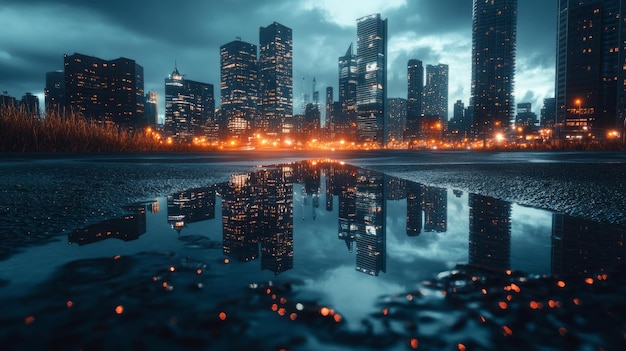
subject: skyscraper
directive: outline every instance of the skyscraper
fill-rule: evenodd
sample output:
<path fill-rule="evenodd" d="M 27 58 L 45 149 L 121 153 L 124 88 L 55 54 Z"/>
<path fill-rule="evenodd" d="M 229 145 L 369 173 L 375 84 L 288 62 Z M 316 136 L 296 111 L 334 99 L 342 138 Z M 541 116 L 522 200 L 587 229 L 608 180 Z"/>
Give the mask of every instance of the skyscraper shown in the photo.
<path fill-rule="evenodd" d="M 448 92 L 449 70 L 448 65 L 443 64 L 439 64 L 435 66 L 431 65 L 426 65 L 426 83 L 424 87 L 423 108 L 424 115 L 437 116 L 445 123 L 448 119 Z"/>
<path fill-rule="evenodd" d="M 141 127 L 145 124 L 144 115 L 144 86 L 143 67 L 137 64 L 134 60 L 123 58 L 108 61 L 98 58 L 75 53 L 70 56 L 64 54 L 66 108 L 72 111 L 80 113 L 86 117 L 106 122 L 113 122 L 124 127 Z"/>
<path fill-rule="evenodd" d="M 158 116 L 158 95 L 156 91 L 149 91 L 145 97 L 145 115 L 146 121 L 148 126 L 155 128 L 159 125 Z"/>
<path fill-rule="evenodd" d="M 590 133 L 597 138 L 606 138 L 609 132 L 615 129 L 624 131 L 626 80 L 626 53 L 624 49 L 626 39 L 626 26 L 623 19 L 626 14 L 626 2 L 619 0 L 559 0 L 558 21 L 556 79 L 556 89 L 557 121 L 564 124 L 564 137 L 577 138 L 588 138 Z"/>
<path fill-rule="evenodd" d="M 341 106 L 336 123 L 336 130 L 338 137 L 350 140 L 356 140 L 357 100 L 357 82 L 358 78 L 357 63 L 357 57 L 353 53 L 353 48 L 351 43 L 346 54 L 338 59 L 339 73 L 339 102 Z"/>
<path fill-rule="evenodd" d="M 388 106 L 387 119 L 385 122 L 387 126 L 386 130 L 388 143 L 392 144 L 391 147 L 402 144 L 404 140 L 404 132 L 406 124 L 407 108 L 407 100 L 402 98 L 390 98 L 388 101 Z"/>
<path fill-rule="evenodd" d="M 293 126 L 293 57 L 292 30 L 284 25 L 275 22 L 266 27 L 261 27 L 259 34 L 260 52 L 259 56 L 260 102 L 259 128 L 264 132 L 275 135 L 287 134 L 291 133 Z"/>
<path fill-rule="evenodd" d="M 357 117 L 358 139 L 363 142 L 371 142 L 381 147 L 386 145 L 386 137 L 384 121 L 385 117 L 386 94 L 387 34 L 387 19 L 383 20 L 378 13 L 357 19 L 357 108 L 358 113 Z"/>
<path fill-rule="evenodd" d="M 236 136 L 262 131 L 262 124 L 257 125 L 258 108 L 258 72 L 257 49 L 255 45 L 240 40 L 236 40 L 222 46 L 220 48 L 221 86 L 220 84 L 222 117 L 231 137 Z"/>
<path fill-rule="evenodd" d="M 421 123 L 424 80 L 424 70 L 422 61 L 415 59 L 411 59 L 408 63 L 408 69 L 407 81 L 408 85 L 407 98 L 407 126 L 406 140 L 408 141 L 415 140 L 419 136 Z"/>
<path fill-rule="evenodd" d="M 195 136 L 205 135 L 205 127 L 213 122 L 215 105 L 214 96 L 214 88 L 212 84 L 204 83 L 185 79 L 175 66 L 174 70 L 165 81 L 165 134 L 183 142 L 188 142 Z"/>
<path fill-rule="evenodd" d="M 60 113 L 64 112 L 65 106 L 65 76 L 64 71 L 55 71 L 51 72 L 46 72 L 46 84 L 44 93 L 45 95 L 45 112 L 48 113 L 49 112 Z"/>
<path fill-rule="evenodd" d="M 469 238 L 469 264 L 485 268 L 496 269 L 502 271 L 511 267 L 511 204 L 505 201 L 489 197 L 474 194 L 470 194 L 468 200 L 470 208 L 469 223 L 470 227 Z"/>
<path fill-rule="evenodd" d="M 471 103 L 473 110 L 473 119 L 475 131 L 481 139 L 486 140 L 494 137 L 496 133 L 505 131 L 508 127 L 513 115 L 514 107 L 513 90 L 515 66 L 516 38 L 517 12 L 517 0 L 494 0 L 490 1 L 474 0 L 473 5 L 472 60 Z"/>

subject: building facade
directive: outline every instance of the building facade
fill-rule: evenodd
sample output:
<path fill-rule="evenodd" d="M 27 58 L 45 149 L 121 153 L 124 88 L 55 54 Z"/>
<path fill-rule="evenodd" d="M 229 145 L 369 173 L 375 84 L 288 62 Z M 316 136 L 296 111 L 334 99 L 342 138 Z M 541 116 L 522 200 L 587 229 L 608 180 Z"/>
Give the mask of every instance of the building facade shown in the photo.
<path fill-rule="evenodd" d="M 266 27 L 261 27 L 259 33 L 259 72 L 260 112 L 257 127 L 265 133 L 272 135 L 287 135 L 291 133 L 293 126 L 293 52 L 292 29 L 275 22 Z"/>
<path fill-rule="evenodd" d="M 626 12 L 626 2 L 619 0 L 559 0 L 557 36 L 556 92 L 557 124 L 562 127 L 560 137 L 573 140 L 594 138 L 603 139 L 610 138 L 612 131 L 623 131 L 626 127 L 624 119 L 626 83 L 626 54 L 624 48 L 626 41 L 626 27 L 623 19 Z"/>
<path fill-rule="evenodd" d="M 236 40 L 220 47 L 220 64 L 221 82 L 220 87 L 222 124 L 227 126 L 229 137 L 243 136 L 247 134 L 262 131 L 263 123 L 258 123 L 258 96 L 259 92 L 257 46 L 240 40 Z"/>
<path fill-rule="evenodd" d="M 204 83 L 185 79 L 175 66 L 174 70 L 165 81 L 165 122 L 164 129 L 166 136 L 171 137 L 180 142 L 189 142 L 196 136 L 202 136 L 206 135 L 206 128 L 214 123 L 214 112 L 215 108 L 214 93 L 214 88 L 212 84 Z"/>
<path fill-rule="evenodd" d="M 83 115 L 88 118 L 97 120 L 106 123 L 114 123 L 123 127 L 134 128 L 145 126 L 144 109 L 144 80 L 143 67 L 139 65 L 133 60 L 125 58 L 120 58 L 110 61 L 76 53 L 72 55 L 64 55 L 64 61 L 66 109 Z"/>
<path fill-rule="evenodd" d="M 357 57 L 353 52 L 353 47 L 351 43 L 344 56 L 338 58 L 339 77 L 339 103 L 341 108 L 337 116 L 337 120 L 335 124 L 335 129 L 336 135 L 340 138 L 352 141 L 356 140 L 357 120 L 357 88 L 358 78 Z"/>
<path fill-rule="evenodd" d="M 386 94 L 387 46 L 387 19 L 383 20 L 379 13 L 357 19 L 357 123 L 357 131 L 359 141 L 372 144 L 379 147 L 386 145 L 386 135 L 384 122 L 386 110 L 385 106 L 387 98 Z"/>
<path fill-rule="evenodd" d="M 387 147 L 393 148 L 398 147 L 404 143 L 404 132 L 406 127 L 407 115 L 407 99 L 401 98 L 389 98 L 387 104 L 388 108 L 386 124 L 387 137 L 386 138 L 388 142 Z"/>
<path fill-rule="evenodd" d="M 420 129 L 422 113 L 423 90 L 424 86 L 424 68 L 421 60 L 414 59 L 408 60 L 407 75 L 407 130 L 406 137 L 407 141 L 416 140 L 420 133 Z"/>
<path fill-rule="evenodd" d="M 45 106 L 45 113 L 53 112 L 59 114 L 64 112 L 66 103 L 65 100 L 65 75 L 64 71 L 46 72 L 46 84 L 44 92 Z"/>
<path fill-rule="evenodd" d="M 448 121 L 448 93 L 449 71 L 448 65 L 442 64 L 435 65 L 426 65 L 426 82 L 424 88 L 424 92 L 422 110 L 424 115 L 439 116 L 443 123 Z"/>
<path fill-rule="evenodd" d="M 480 139 L 487 140 L 494 138 L 496 134 L 505 132 L 508 128 L 514 112 L 514 100 L 513 93 L 515 66 L 517 15 L 517 0 L 495 0 L 491 1 L 473 0 L 472 63 L 471 96 L 470 103 L 473 110 L 473 122 L 475 132 Z"/>

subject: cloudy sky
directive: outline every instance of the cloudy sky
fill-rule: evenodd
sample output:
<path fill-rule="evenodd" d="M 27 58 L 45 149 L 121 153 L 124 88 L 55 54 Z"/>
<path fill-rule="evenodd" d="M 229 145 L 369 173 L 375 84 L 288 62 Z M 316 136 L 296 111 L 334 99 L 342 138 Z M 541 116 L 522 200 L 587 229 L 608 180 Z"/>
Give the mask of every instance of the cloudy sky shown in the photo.
<path fill-rule="evenodd" d="M 406 64 L 410 58 L 420 59 L 425 64 L 447 63 L 450 69 L 449 92 L 450 107 L 458 99 L 468 105 L 470 92 L 472 0 L 235 0 L 223 1 L 181 0 L 173 1 L 119 0 L 97 1 L 71 0 L 3 0 L 0 4 L 0 90 L 19 98 L 26 92 L 37 94 L 43 99 L 46 72 L 63 69 L 63 54 L 80 53 L 110 60 L 121 57 L 133 59 L 144 68 L 146 91 L 154 90 L 159 93 L 161 115 L 164 108 L 164 80 L 172 71 L 176 62 L 180 72 L 190 79 L 213 84 L 219 105 L 219 47 L 239 37 L 258 46 L 258 29 L 276 21 L 293 29 L 294 55 L 294 113 L 300 112 L 302 94 L 310 94 L 312 79 L 316 78 L 321 98 L 327 86 L 334 86 L 337 99 L 337 58 L 345 53 L 350 43 L 356 43 L 356 18 L 378 12 L 388 20 L 388 97 L 406 97 Z M 515 89 L 516 102 L 532 102 L 534 111 L 538 113 L 545 97 L 553 97 L 556 30 L 556 1 L 520 0 L 518 7 L 518 38 Z"/>

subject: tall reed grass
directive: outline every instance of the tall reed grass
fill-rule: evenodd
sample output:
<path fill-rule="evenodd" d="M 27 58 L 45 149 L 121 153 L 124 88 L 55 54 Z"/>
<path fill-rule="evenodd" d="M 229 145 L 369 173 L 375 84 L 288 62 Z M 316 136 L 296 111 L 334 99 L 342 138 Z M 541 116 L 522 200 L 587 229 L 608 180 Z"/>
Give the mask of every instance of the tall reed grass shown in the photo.
<path fill-rule="evenodd" d="M 119 152 L 188 151 L 192 150 L 178 150 L 180 146 L 165 145 L 143 131 L 131 132 L 114 125 L 109 125 L 86 119 L 77 113 L 69 113 L 65 115 L 50 113 L 44 118 L 13 108 L 0 108 L 0 152 Z"/>

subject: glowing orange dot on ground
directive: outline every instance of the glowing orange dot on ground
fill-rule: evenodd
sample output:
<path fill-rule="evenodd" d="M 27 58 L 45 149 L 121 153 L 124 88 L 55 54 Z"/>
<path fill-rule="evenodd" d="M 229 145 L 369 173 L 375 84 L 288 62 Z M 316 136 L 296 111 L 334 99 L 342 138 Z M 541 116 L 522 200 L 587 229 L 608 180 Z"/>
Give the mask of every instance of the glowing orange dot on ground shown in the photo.
<path fill-rule="evenodd" d="M 227 316 L 228 315 L 224 312 L 220 312 L 218 316 L 220 320 L 224 321 L 225 319 L 226 321 Z"/>
<path fill-rule="evenodd" d="M 595 282 L 594 281 L 593 278 L 587 278 L 585 281 L 586 284 L 591 285 Z"/>
<path fill-rule="evenodd" d="M 566 286 L 565 282 L 563 281 L 558 281 L 557 284 L 558 287 L 563 288 Z"/>
<path fill-rule="evenodd" d="M 410 340 L 410 345 L 412 349 L 417 349 L 419 345 L 419 343 L 418 339 L 414 338 Z"/>
<path fill-rule="evenodd" d="M 330 314 L 330 310 L 326 307 L 322 307 L 320 310 L 320 314 L 325 317 L 329 315 Z"/>
<path fill-rule="evenodd" d="M 296 320 L 297 316 L 297 314 L 295 313 L 291 313 L 289 317 L 292 321 L 295 320 Z"/>
<path fill-rule="evenodd" d="M 339 323 L 340 321 L 341 323 L 342 318 L 340 314 L 335 314 L 333 317 L 335 322 Z"/>
<path fill-rule="evenodd" d="M 506 302 L 502 301 L 501 300 L 498 304 L 501 309 L 503 310 L 507 309 L 508 306 Z"/>
<path fill-rule="evenodd" d="M 507 326 L 503 326 L 503 331 L 505 336 L 509 336 L 513 335 L 512 329 Z"/>
<path fill-rule="evenodd" d="M 459 351 L 466 351 L 467 349 L 465 345 L 460 343 L 457 346 Z"/>
<path fill-rule="evenodd" d="M 27 316 L 24 321 L 26 325 L 28 325 L 34 322 L 35 321 L 35 317 L 33 316 Z"/>
<path fill-rule="evenodd" d="M 72 308 L 73 306 L 73 302 L 70 300 L 69 299 L 66 303 L 66 307 L 68 308 Z"/>
<path fill-rule="evenodd" d="M 122 305 L 118 305 L 115 309 L 115 313 L 119 315 L 121 315 L 124 311 L 124 307 Z"/>

